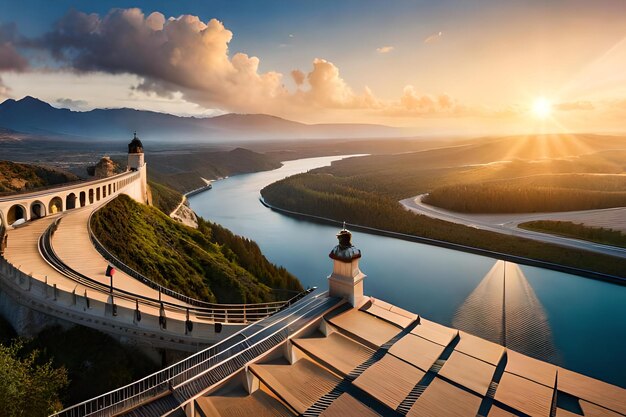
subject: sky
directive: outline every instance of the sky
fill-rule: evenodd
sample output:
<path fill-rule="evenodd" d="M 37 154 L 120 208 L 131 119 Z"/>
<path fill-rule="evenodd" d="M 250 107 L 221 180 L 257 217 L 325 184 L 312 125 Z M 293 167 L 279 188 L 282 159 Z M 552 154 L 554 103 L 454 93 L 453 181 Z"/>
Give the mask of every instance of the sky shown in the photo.
<path fill-rule="evenodd" d="M 98 107 L 127 107 L 187 115 L 210 116 L 231 112 L 270 114 L 306 123 L 371 123 L 414 128 L 415 132 L 434 134 L 473 134 L 553 132 L 626 132 L 626 2 L 622 0 L 485 0 L 375 1 L 371 0 L 265 1 L 150 1 L 24 0 L 0 2 L 0 99 L 32 95 L 57 106 L 83 111 Z"/>

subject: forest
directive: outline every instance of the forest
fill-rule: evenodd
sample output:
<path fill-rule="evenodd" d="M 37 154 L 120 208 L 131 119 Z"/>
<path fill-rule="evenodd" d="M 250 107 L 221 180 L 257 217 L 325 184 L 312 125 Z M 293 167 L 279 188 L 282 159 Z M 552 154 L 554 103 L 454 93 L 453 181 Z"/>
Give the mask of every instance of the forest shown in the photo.
<path fill-rule="evenodd" d="M 613 230 L 609 228 L 597 227 L 592 227 L 577 223 L 566 221 L 560 221 L 540 220 L 538 221 L 532 221 L 519 224 L 519 227 L 528 230 L 559 235 L 572 238 L 581 239 L 604 244 L 626 248 L 626 234 L 618 230 Z"/>
<path fill-rule="evenodd" d="M 396 199 L 376 192 L 368 192 L 351 185 L 351 178 L 338 178 L 320 171 L 314 171 L 309 173 L 296 175 L 270 185 L 262 190 L 262 196 L 268 203 L 287 210 L 324 217 L 340 221 L 423 237 L 519 256 L 620 276 L 626 276 L 626 261 L 618 258 L 572 249 L 565 250 L 554 245 L 477 229 L 447 222 L 410 212 L 404 209 Z"/>
<path fill-rule="evenodd" d="M 504 184 L 501 182 L 495 183 L 462 184 L 438 188 L 431 191 L 421 200 L 425 203 L 457 212 L 468 213 L 521 213 L 554 212 L 601 209 L 626 206 L 626 191 L 603 191 L 583 189 L 547 187 L 526 185 Z M 622 177 L 623 182 L 626 183 L 626 177 Z"/>

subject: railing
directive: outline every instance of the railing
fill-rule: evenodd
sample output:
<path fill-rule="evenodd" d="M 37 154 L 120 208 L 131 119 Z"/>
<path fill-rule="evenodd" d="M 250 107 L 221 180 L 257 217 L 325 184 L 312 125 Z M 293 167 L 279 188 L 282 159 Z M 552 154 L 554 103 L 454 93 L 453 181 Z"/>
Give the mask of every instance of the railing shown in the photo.
<path fill-rule="evenodd" d="M 110 392 L 68 408 L 51 416 L 60 417 L 111 416 L 141 405 L 158 396 L 179 392 L 179 398 L 188 399 L 213 383 L 220 381 L 238 371 L 247 363 L 276 346 L 324 312 L 338 305 L 341 301 L 328 297 L 325 292 L 306 297 L 297 304 L 274 316 L 265 319 L 200 352 L 144 378 Z"/>
<path fill-rule="evenodd" d="M 219 304 L 205 303 L 200 307 L 189 304 L 179 304 L 166 300 L 156 299 L 109 286 L 86 276 L 66 265 L 56 254 L 51 244 L 51 238 L 62 218 L 59 218 L 48 227 L 39 239 L 39 247 L 42 257 L 61 273 L 74 281 L 98 291 L 133 303 L 139 307 L 139 305 L 148 306 L 166 311 L 181 313 L 186 315 L 193 314 L 198 318 L 214 322 L 241 324 L 247 324 L 267 317 L 287 307 L 315 289 L 308 289 L 286 301 L 278 302 L 250 304 Z M 148 280 L 163 294 L 176 293 Z"/>

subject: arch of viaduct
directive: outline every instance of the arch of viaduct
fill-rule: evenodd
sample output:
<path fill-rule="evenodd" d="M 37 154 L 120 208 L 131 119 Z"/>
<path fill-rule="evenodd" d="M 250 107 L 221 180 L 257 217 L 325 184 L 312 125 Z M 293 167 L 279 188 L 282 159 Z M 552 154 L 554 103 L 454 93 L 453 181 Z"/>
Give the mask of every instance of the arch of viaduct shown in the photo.
<path fill-rule="evenodd" d="M 20 223 L 45 217 L 49 215 L 63 212 L 72 209 L 92 205 L 124 189 L 126 194 L 145 204 L 145 185 L 141 184 L 142 181 L 135 182 L 145 177 L 145 168 L 139 171 L 129 171 L 107 178 L 82 182 L 60 187 L 27 193 L 13 195 L 0 198 L 0 227 L 4 226 L 6 228 L 16 223 Z"/>

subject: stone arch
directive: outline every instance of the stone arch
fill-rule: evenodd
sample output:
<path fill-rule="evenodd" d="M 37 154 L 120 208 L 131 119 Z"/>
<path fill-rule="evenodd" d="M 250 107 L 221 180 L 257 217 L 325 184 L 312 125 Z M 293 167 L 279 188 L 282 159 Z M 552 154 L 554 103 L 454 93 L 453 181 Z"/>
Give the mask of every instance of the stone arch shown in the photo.
<path fill-rule="evenodd" d="M 69 193 L 66 198 L 66 202 L 65 207 L 66 205 L 66 210 L 68 210 L 76 208 L 76 202 L 77 198 L 75 194 L 73 193 Z"/>
<path fill-rule="evenodd" d="M 80 207 L 85 207 L 86 205 L 86 193 L 85 191 L 81 191 L 79 195 L 79 199 Z"/>
<path fill-rule="evenodd" d="M 10 225 L 21 219 L 27 220 L 27 213 L 26 209 L 23 205 L 19 204 L 14 204 L 16 205 L 11 206 L 7 214 L 7 223 Z"/>
<path fill-rule="evenodd" d="M 53 214 L 64 211 L 63 210 L 63 199 L 57 196 L 51 199 L 49 204 L 48 213 Z"/>
<path fill-rule="evenodd" d="M 38 200 L 33 202 L 30 205 L 30 219 L 36 219 L 45 217 L 47 215 L 46 211 L 46 207 L 45 204 Z"/>

